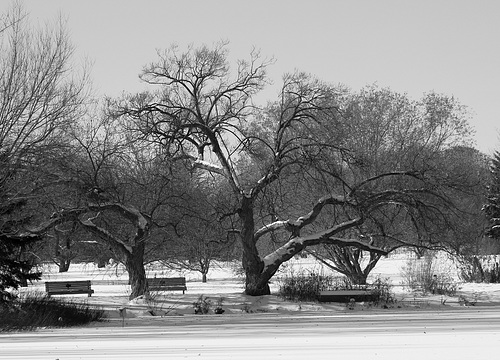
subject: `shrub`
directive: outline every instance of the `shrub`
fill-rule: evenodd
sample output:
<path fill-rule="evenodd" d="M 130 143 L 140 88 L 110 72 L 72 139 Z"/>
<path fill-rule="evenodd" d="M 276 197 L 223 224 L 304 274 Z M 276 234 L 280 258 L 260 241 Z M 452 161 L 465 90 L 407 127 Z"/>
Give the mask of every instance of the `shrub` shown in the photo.
<path fill-rule="evenodd" d="M 195 314 L 206 314 L 210 311 L 211 305 L 212 305 L 210 300 L 202 295 L 200 295 L 196 302 L 193 303 Z"/>
<path fill-rule="evenodd" d="M 493 255 L 487 256 L 482 256 L 474 255 L 472 256 L 463 256 L 457 258 L 460 269 L 460 275 L 463 280 L 467 282 L 500 283 L 500 267 L 497 256 Z"/>
<path fill-rule="evenodd" d="M 414 259 L 408 259 L 405 266 L 401 269 L 402 283 L 403 285 L 408 286 L 412 290 L 424 290 L 425 288 L 429 288 L 433 277 L 432 270 L 432 258 L 428 257 L 425 257 L 418 260 Z"/>
<path fill-rule="evenodd" d="M 457 257 L 457 261 L 460 272 L 460 278 L 466 282 L 484 282 L 484 272 L 480 261 L 477 256 L 460 256 L 462 257 Z"/>
<path fill-rule="evenodd" d="M 453 296 L 456 292 L 458 285 L 449 273 L 435 271 L 434 262 L 434 256 L 426 256 L 425 258 L 417 260 L 415 259 L 409 259 L 406 265 L 401 269 L 402 284 L 409 287 L 412 290 L 419 290 L 425 293 L 428 293 Z"/>
<path fill-rule="evenodd" d="M 370 287 L 376 296 L 377 300 L 375 301 L 375 305 L 385 304 L 386 305 L 395 303 L 396 299 L 392 291 L 392 287 L 388 278 L 381 279 L 383 278 L 378 277 L 372 284 Z"/>
<path fill-rule="evenodd" d="M 278 295 L 284 299 L 294 301 L 313 301 L 317 300 L 319 292 L 331 288 L 333 283 L 333 277 L 320 275 L 314 272 L 306 273 L 303 272 L 296 274 L 292 272 L 290 274 L 283 276 L 280 280 L 279 290 Z"/>
<path fill-rule="evenodd" d="M 455 295 L 458 288 L 457 282 L 448 274 L 440 274 L 435 276 L 435 283 L 431 287 L 431 292 L 435 294 L 452 296 Z"/>
<path fill-rule="evenodd" d="M 61 299 L 50 298 L 45 296 L 36 295 L 32 295 L 22 299 L 18 299 L 8 307 L 4 306 L 0 308 L 0 317 L 2 320 L 0 323 L 0 331 L 31 330 L 40 327 L 61 327 L 80 326 L 91 322 L 104 320 L 104 310 L 92 308 L 86 303 L 69 302 Z"/>
<path fill-rule="evenodd" d="M 485 277 L 485 281 L 488 283 L 500 283 L 500 268 L 498 263 L 496 263 L 495 266 L 489 269 L 487 269 L 484 271 Z"/>
<path fill-rule="evenodd" d="M 166 306 L 166 304 L 164 300 L 165 296 L 163 295 L 161 291 L 149 291 L 145 297 L 146 304 L 149 312 L 152 316 L 162 316 L 167 314 L 175 310 L 178 306 L 179 300 L 170 306 Z"/>
<path fill-rule="evenodd" d="M 335 276 L 337 277 L 332 277 L 330 278 L 331 284 L 330 282 L 328 290 L 349 290 L 365 288 L 366 286 L 367 285 L 362 285 L 354 284 L 351 279 L 345 276 Z"/>
<path fill-rule="evenodd" d="M 218 314 L 222 314 L 226 311 L 223 308 L 223 304 L 224 298 L 220 296 L 216 303 L 215 310 L 214 308 L 214 313 Z"/>

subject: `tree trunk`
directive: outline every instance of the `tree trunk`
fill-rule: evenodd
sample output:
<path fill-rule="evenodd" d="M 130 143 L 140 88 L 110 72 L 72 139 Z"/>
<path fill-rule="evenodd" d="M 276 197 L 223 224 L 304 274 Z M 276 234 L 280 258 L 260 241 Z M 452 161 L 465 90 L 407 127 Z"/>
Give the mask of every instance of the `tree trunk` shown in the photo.
<path fill-rule="evenodd" d="M 28 281 L 26 276 L 20 276 L 19 279 L 19 286 L 22 287 L 28 287 Z M 26 274 L 26 272 L 22 270 L 20 271 L 22 271 L 22 275 Z"/>
<path fill-rule="evenodd" d="M 68 272 L 71 262 L 71 258 L 67 258 L 61 257 L 57 260 L 59 260 L 59 273 L 61 273 Z"/>
<path fill-rule="evenodd" d="M 210 259 L 205 257 L 203 257 L 199 260 L 200 266 L 200 271 L 202 275 L 202 282 L 205 283 L 207 282 L 207 275 L 210 268 Z"/>
<path fill-rule="evenodd" d="M 247 273 L 246 277 L 245 288 L 245 294 L 252 296 L 270 295 L 270 289 L 268 279 L 260 274 Z"/>
<path fill-rule="evenodd" d="M 367 285 L 367 278 L 372 270 L 373 270 L 381 257 L 381 255 L 376 253 L 370 252 L 369 254 L 370 258 L 369 262 L 364 269 L 361 269 L 360 256 L 349 256 L 349 266 L 345 268 L 351 270 L 344 274 L 351 280 L 354 285 Z M 358 248 L 359 254 L 363 254 Z"/>
<path fill-rule="evenodd" d="M 55 238 L 55 257 L 57 261 L 59 269 L 59 273 L 63 273 L 68 271 L 71 263 L 71 261 L 74 257 L 71 250 L 71 241 L 70 236 L 74 231 L 75 227 L 75 223 L 73 223 L 71 232 L 69 233 L 60 230 L 56 227 L 54 228 Z"/>
<path fill-rule="evenodd" d="M 268 295 L 270 294 L 269 281 L 271 277 L 263 273 L 264 264 L 259 255 L 254 235 L 255 227 L 253 209 L 254 203 L 252 198 L 248 197 L 243 197 L 243 198 L 239 215 L 242 225 L 241 238 L 243 251 L 242 262 L 246 277 L 245 284 L 245 293 L 248 295 L 255 296 Z"/>
<path fill-rule="evenodd" d="M 128 299 L 133 299 L 141 295 L 145 295 L 147 291 L 146 274 L 144 266 L 144 243 L 141 242 L 137 245 L 133 247 L 131 252 L 127 252 L 125 256 L 125 266 L 129 276 L 129 283 L 131 287 L 131 293 Z"/>
<path fill-rule="evenodd" d="M 476 282 L 484 282 L 485 276 L 484 271 L 482 265 L 477 257 L 478 256 L 473 256 L 473 273 L 476 278 Z M 477 279 L 477 275 L 479 275 L 479 279 Z"/>
<path fill-rule="evenodd" d="M 367 275 L 369 274 L 357 273 L 348 273 L 344 275 L 346 275 L 352 283 L 354 285 L 366 285 L 367 283 Z"/>
<path fill-rule="evenodd" d="M 109 261 L 109 259 L 102 257 L 97 260 L 97 267 L 100 268 L 105 268 L 107 264 Z"/>

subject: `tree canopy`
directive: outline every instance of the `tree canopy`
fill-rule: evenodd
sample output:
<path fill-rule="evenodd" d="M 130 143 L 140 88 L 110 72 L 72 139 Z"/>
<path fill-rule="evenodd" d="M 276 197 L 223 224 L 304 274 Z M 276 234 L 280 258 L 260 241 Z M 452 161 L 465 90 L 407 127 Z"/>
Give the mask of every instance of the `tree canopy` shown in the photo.
<path fill-rule="evenodd" d="M 26 27 L 24 14 L 15 8 L 3 26 L 0 59 L 0 211 L 1 260 L 12 261 L 26 275 L 26 264 L 5 254 L 19 254 L 30 239 L 37 240 L 52 231 L 55 236 L 69 229 L 86 232 L 126 265 L 132 289 L 131 298 L 147 293 L 145 262 L 173 258 L 184 267 L 198 260 L 201 272 L 206 274 L 210 261 L 237 237 L 241 249 L 247 295 L 270 294 L 269 282 L 281 265 L 300 252 L 325 246 L 354 266 L 362 251 L 370 252 L 370 265 L 397 248 L 444 246 L 466 218 L 476 225 L 476 218 L 455 216 L 465 207 L 476 208 L 477 199 L 462 197 L 466 192 L 477 192 L 482 173 L 472 174 L 460 165 L 461 158 L 480 170 L 481 156 L 471 149 L 471 133 L 468 110 L 453 97 L 430 92 L 418 99 L 373 85 L 354 91 L 342 85 L 329 84 L 300 71 L 284 74 L 277 97 L 261 107 L 255 104 L 255 97 L 270 81 L 265 73 L 273 61 L 264 59 L 254 50 L 247 59 L 230 64 L 227 43 L 181 49 L 175 45 L 158 53 L 157 60 L 144 67 L 140 77 L 151 90 L 114 99 L 88 101 L 85 73 L 80 79 L 71 75 L 70 61 L 73 49 L 61 24 L 44 32 Z M 496 153 L 492 168 L 493 180 L 485 210 L 491 220 L 490 235 L 498 238 L 498 179 L 500 155 Z M 15 269 L 7 272 L 16 277 Z"/>
<path fill-rule="evenodd" d="M 239 232 L 243 250 L 243 264 L 246 274 L 246 293 L 256 295 L 269 293 L 268 282 L 282 263 L 307 247 L 320 244 L 332 244 L 342 247 L 354 247 L 385 255 L 393 248 L 432 240 L 432 230 L 444 221 L 445 210 L 451 203 L 446 191 L 451 185 L 439 172 L 436 162 L 442 151 L 453 146 L 467 143 L 470 135 L 466 111 L 454 98 L 431 93 L 418 102 L 385 89 L 368 88 L 358 93 L 326 84 L 304 73 L 285 74 L 278 100 L 261 109 L 253 106 L 252 97 L 266 84 L 265 69 L 269 64 L 253 53 L 248 61 L 238 61 L 235 74 L 229 70 L 225 43 L 212 48 L 188 48 L 184 53 L 175 47 L 159 54 L 159 60 L 144 69 L 141 78 L 156 88 L 155 92 L 135 95 L 116 105 L 116 112 L 136 138 L 162 148 L 168 157 L 189 160 L 192 167 L 209 173 L 227 183 L 232 190 L 234 208 L 229 215 L 238 219 L 234 232 Z M 278 193 L 284 183 L 290 191 L 282 196 L 282 206 L 274 206 L 272 214 L 263 212 L 262 201 L 271 192 Z M 260 255 L 258 243 L 278 232 L 285 233 L 284 242 L 272 252 Z M 349 237 L 354 229 L 362 236 Z M 237 166 L 244 161 L 244 169 Z"/>

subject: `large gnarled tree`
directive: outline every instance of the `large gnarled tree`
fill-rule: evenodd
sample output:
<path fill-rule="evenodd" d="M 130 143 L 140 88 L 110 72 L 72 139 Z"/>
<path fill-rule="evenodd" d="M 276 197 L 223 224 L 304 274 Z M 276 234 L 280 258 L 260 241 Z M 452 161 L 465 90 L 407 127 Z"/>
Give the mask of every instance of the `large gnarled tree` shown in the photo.
<path fill-rule="evenodd" d="M 245 292 L 250 295 L 270 294 L 269 281 L 283 263 L 306 248 L 317 244 L 333 244 L 343 247 L 353 247 L 380 254 L 387 254 L 387 250 L 376 246 L 364 239 L 348 237 L 349 230 L 361 227 L 367 220 L 390 209 L 399 218 L 409 217 L 419 222 L 438 213 L 436 204 L 443 200 L 440 190 L 426 173 L 412 169 L 396 168 L 359 178 L 351 176 L 350 168 L 359 165 L 361 159 L 349 151 L 348 127 L 344 126 L 350 115 L 341 108 L 345 91 L 322 83 L 302 73 L 286 75 L 277 101 L 270 104 L 264 109 L 258 109 L 252 104 L 253 97 L 266 83 L 265 69 L 268 64 L 253 53 L 249 61 L 239 61 L 233 74 L 230 69 L 225 45 L 221 44 L 211 49 L 205 46 L 182 52 L 175 47 L 159 54 L 160 59 L 144 69 L 141 78 L 147 83 L 157 87 L 157 92 L 135 95 L 118 105 L 118 111 L 131 131 L 140 139 L 154 146 L 159 146 L 172 159 L 189 159 L 193 168 L 203 170 L 227 181 L 232 191 L 235 207 L 226 217 L 236 216 L 243 252 L 242 262 L 246 276 Z M 291 192 L 283 194 L 285 207 L 277 207 L 270 212 L 264 211 L 263 201 L 270 192 L 278 192 L 284 178 L 294 180 Z M 261 255 L 259 243 L 277 233 L 284 234 L 284 240 L 271 252 Z M 321 182 L 323 195 L 318 196 L 308 188 Z M 246 159 L 250 162 L 243 173 L 237 165 Z"/>
<path fill-rule="evenodd" d="M 181 167 L 174 169 L 169 164 L 159 161 L 154 150 L 137 147 L 123 135 L 117 123 L 109 119 L 103 114 L 96 111 L 79 124 L 73 125 L 70 145 L 66 154 L 53 164 L 55 180 L 53 184 L 52 199 L 49 203 L 54 212 L 49 220 L 30 230 L 34 233 L 45 233 L 51 229 L 58 229 L 76 224 L 81 231 L 85 231 L 114 254 L 114 258 L 123 263 L 128 274 L 131 288 L 130 299 L 147 293 L 147 284 L 145 266 L 150 261 L 159 260 L 153 253 L 152 247 L 161 245 L 169 234 L 164 231 L 171 225 L 175 225 L 177 214 L 170 211 L 171 205 L 182 206 L 189 188 L 189 178 L 181 178 L 183 172 Z"/>

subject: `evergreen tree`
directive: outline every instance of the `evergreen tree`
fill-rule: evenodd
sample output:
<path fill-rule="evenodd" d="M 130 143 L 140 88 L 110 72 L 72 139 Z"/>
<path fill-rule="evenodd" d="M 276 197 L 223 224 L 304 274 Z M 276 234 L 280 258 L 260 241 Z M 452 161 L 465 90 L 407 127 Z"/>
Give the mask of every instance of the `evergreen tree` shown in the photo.
<path fill-rule="evenodd" d="M 489 225 L 486 231 L 486 234 L 491 237 L 496 239 L 500 239 L 500 152 L 497 151 L 493 156 L 491 167 L 491 182 L 488 188 L 487 204 L 483 208 L 487 217 L 489 221 Z"/>
<path fill-rule="evenodd" d="M 19 231 L 19 226 L 27 221 L 27 219 L 16 219 L 14 215 L 25 205 L 25 201 L 7 201 L 5 194 L 1 194 L 3 189 L 0 186 L 0 199 L 4 200 L 0 202 L 0 306 L 10 302 L 15 296 L 9 289 L 16 289 L 30 281 L 39 279 L 41 274 L 37 272 L 32 272 L 33 264 L 26 256 L 26 251 L 30 245 L 39 240 L 39 236 Z"/>

